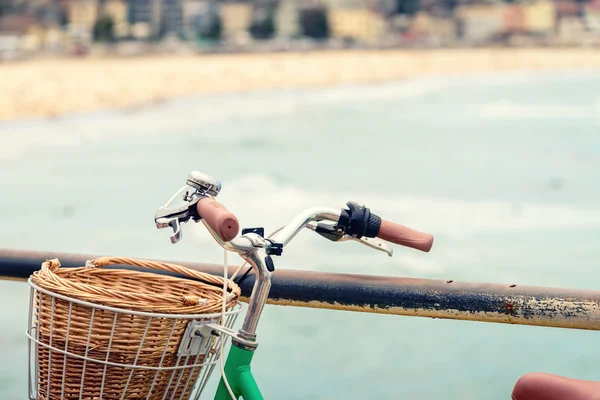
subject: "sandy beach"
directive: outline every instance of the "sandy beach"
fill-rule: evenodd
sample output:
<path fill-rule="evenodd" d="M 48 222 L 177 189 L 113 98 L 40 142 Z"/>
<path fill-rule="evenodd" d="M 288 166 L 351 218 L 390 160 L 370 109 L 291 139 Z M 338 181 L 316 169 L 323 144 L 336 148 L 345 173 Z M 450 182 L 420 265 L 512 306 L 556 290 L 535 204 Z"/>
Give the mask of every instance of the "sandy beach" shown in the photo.
<path fill-rule="evenodd" d="M 0 120 L 11 120 L 38 117 L 51 117 L 83 111 L 137 106 L 181 96 L 247 91 L 274 88 L 305 88 L 344 84 L 375 83 L 435 75 L 464 74 L 505 70 L 534 70 L 590 68 L 600 69 L 600 51 L 591 49 L 470 49 L 463 50 L 332 51 L 328 52 L 215 55 L 157 56 L 141 58 L 66 59 L 38 60 L 0 64 Z"/>

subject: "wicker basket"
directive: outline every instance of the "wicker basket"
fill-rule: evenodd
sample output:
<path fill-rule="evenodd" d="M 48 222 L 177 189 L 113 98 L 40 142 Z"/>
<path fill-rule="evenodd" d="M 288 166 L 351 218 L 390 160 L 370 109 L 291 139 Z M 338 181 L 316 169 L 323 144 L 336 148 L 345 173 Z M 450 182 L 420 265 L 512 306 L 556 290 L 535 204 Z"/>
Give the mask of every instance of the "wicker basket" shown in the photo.
<path fill-rule="evenodd" d="M 222 322 L 223 278 L 171 264 L 123 258 L 102 257 L 88 262 L 84 268 L 60 268 L 59 260 L 48 260 L 28 279 L 31 287 L 30 320 L 27 333 L 30 345 L 30 399 L 187 399 L 193 396 L 198 396 L 218 359 L 221 337 L 201 334 L 197 328 L 203 324 L 221 324 L 231 328 L 241 308 L 237 301 L 241 291 L 235 283 L 228 281 L 227 311 Z M 185 275 L 191 279 L 134 270 L 100 268 L 115 264 L 123 264 Z"/>

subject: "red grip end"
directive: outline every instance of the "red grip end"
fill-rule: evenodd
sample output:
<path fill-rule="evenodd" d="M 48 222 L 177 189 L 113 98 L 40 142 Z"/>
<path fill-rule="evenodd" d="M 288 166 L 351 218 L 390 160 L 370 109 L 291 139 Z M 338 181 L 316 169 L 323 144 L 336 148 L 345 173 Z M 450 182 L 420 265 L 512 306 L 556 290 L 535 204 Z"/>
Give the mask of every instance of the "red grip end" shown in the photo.
<path fill-rule="evenodd" d="M 208 225 L 225 241 L 229 241 L 236 237 L 239 231 L 239 223 L 234 214 L 229 211 L 215 199 L 207 197 L 197 202 L 197 210 L 200 217 L 205 220 Z"/>
<path fill-rule="evenodd" d="M 387 221 L 382 219 L 380 228 L 377 237 L 389 242 L 427 252 L 429 252 L 432 247 L 434 239 L 432 235 L 414 230 L 405 226 Z"/>

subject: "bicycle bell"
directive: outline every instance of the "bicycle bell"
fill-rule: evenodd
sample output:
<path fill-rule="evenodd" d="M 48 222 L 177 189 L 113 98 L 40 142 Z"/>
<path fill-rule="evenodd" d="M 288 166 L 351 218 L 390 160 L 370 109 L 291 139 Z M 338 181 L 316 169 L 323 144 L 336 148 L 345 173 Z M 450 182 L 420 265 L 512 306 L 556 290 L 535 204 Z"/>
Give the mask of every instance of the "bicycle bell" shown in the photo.
<path fill-rule="evenodd" d="M 207 195 L 214 197 L 218 195 L 220 191 L 222 186 L 221 182 L 217 180 L 213 177 L 205 173 L 197 171 L 193 171 L 188 174 L 186 184 L 194 188 L 198 191 Z"/>

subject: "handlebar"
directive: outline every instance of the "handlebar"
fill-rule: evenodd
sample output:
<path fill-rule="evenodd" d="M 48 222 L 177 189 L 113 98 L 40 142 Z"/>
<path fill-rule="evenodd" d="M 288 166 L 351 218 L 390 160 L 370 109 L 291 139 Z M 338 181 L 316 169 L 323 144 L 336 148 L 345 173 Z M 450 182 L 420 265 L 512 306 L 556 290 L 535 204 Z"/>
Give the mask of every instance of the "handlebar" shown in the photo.
<path fill-rule="evenodd" d="M 206 197 L 199 200 L 196 205 L 197 211 L 200 218 L 204 219 L 209 226 L 215 231 L 223 241 L 228 242 L 235 238 L 239 231 L 239 223 L 235 215 L 229 211 L 221 204 L 213 198 L 209 197 Z"/>
<path fill-rule="evenodd" d="M 380 218 L 363 207 L 359 210 L 366 210 L 366 216 L 359 216 L 367 226 L 362 230 L 360 235 L 354 233 L 354 237 L 376 237 L 392 243 L 426 252 L 430 251 L 434 240 L 433 236 Z M 197 202 L 197 210 L 199 215 L 211 229 L 222 240 L 221 245 L 234 239 L 239 230 L 239 224 L 237 218 L 216 200 L 208 197 Z M 340 226 L 340 218 L 343 219 L 348 210 L 339 211 L 331 208 L 316 207 L 304 210 L 285 226 L 273 235 L 270 240 L 285 246 L 305 227 L 314 221 L 324 221 L 335 222 Z M 343 226 L 342 233 L 338 233 L 340 238 L 347 232 L 357 228 L 352 224 L 357 221 L 355 217 L 345 217 L 350 220 L 347 226 Z M 232 242 L 233 247 L 236 247 Z"/>
<path fill-rule="evenodd" d="M 170 239 L 174 244 L 182 238 L 180 224 L 192 220 L 197 222 L 201 220 L 221 247 L 241 254 L 254 248 L 261 247 L 277 255 L 281 254 L 281 250 L 305 227 L 313 230 L 332 241 L 341 241 L 354 240 L 373 248 L 384 251 L 391 256 L 392 250 L 383 243 L 371 238 L 378 238 L 392 243 L 426 252 L 429 252 L 433 244 L 433 236 L 380 218 L 364 206 L 353 202 L 348 202 L 345 210 L 317 207 L 304 210 L 285 226 L 268 238 L 264 238 L 262 228 L 249 232 L 236 239 L 239 229 L 239 223 L 237 218 L 214 198 L 220 191 L 222 183 L 207 175 L 193 170 L 188 176 L 187 185 L 174 194 L 165 205 L 159 208 L 155 215 L 155 223 L 158 228 L 171 227 L 174 232 Z M 169 208 L 177 196 L 185 191 L 184 204 L 173 208 Z M 188 192 L 190 188 L 194 189 L 193 193 Z"/>
<path fill-rule="evenodd" d="M 432 235 L 414 230 L 405 226 L 385 220 L 381 220 L 381 224 L 376 237 L 389 242 L 427 252 L 431 251 L 434 239 Z"/>

